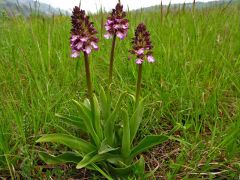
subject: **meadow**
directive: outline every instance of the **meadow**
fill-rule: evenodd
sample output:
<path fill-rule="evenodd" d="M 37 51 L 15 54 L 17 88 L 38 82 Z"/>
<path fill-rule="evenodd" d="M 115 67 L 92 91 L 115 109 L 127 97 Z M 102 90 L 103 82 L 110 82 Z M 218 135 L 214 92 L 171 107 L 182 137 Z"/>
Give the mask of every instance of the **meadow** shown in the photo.
<path fill-rule="evenodd" d="M 146 171 L 160 165 L 152 179 L 238 179 L 240 174 L 240 48 L 240 5 L 235 5 L 198 9 L 190 9 L 182 7 L 173 9 L 158 9 L 149 12 L 141 11 L 128 12 L 127 17 L 130 22 L 130 30 L 127 39 L 123 41 L 117 40 L 112 93 L 116 98 L 123 91 L 134 94 L 137 76 L 137 70 L 134 57 L 130 58 L 131 39 L 134 35 L 134 29 L 140 22 L 144 22 L 151 34 L 154 56 L 157 61 L 153 64 L 144 64 L 143 71 L 142 96 L 146 97 L 144 118 L 137 136 L 137 140 L 148 134 L 167 134 L 174 129 L 176 130 L 167 142 L 152 149 L 143 155 L 147 162 Z M 57 146 L 59 151 L 64 150 L 63 146 L 35 143 L 42 134 L 70 131 L 74 134 L 78 133 L 74 127 L 65 124 L 56 114 L 69 113 L 77 115 L 77 111 L 71 100 L 83 100 L 86 96 L 86 85 L 83 56 L 78 59 L 70 59 L 70 48 L 69 41 L 71 25 L 70 17 L 60 16 L 45 17 L 40 15 L 33 15 L 29 17 L 13 17 L 1 16 L 0 21 L 0 178 L 46 179 L 53 178 L 65 179 L 70 178 L 100 179 L 102 175 L 86 170 L 77 170 L 72 165 L 50 166 L 46 165 L 39 159 L 38 151 L 42 150 L 55 151 Z M 108 82 L 108 71 L 111 42 L 102 38 L 105 31 L 102 25 L 106 21 L 107 13 L 100 13 L 90 16 L 98 30 L 99 44 L 100 50 L 90 55 L 93 85 L 96 94 L 98 97 L 100 84 L 106 87 Z M 130 109 L 133 105 L 131 101 L 126 100 L 124 105 Z"/>

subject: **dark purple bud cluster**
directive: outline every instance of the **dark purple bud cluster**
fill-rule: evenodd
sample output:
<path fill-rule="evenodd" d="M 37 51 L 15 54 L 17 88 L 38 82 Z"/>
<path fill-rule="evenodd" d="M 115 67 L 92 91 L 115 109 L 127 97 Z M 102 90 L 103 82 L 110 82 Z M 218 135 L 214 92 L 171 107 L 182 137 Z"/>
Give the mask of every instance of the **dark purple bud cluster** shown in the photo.
<path fill-rule="evenodd" d="M 98 39 L 96 36 L 97 32 L 93 25 L 93 24 L 94 23 L 89 21 L 89 16 L 86 16 L 85 11 L 80 9 L 79 7 L 75 6 L 75 7 L 73 10 L 73 15 L 71 16 L 72 20 L 72 25 L 70 41 L 71 45 L 72 53 L 71 57 L 75 58 L 79 57 L 81 51 L 82 52 L 89 54 L 91 53 L 92 49 L 97 50 L 98 50 L 98 46 L 97 44 L 99 40 Z"/>
<path fill-rule="evenodd" d="M 119 2 L 114 10 L 113 8 L 111 15 L 107 18 L 107 21 L 105 25 L 105 28 L 107 32 L 104 36 L 107 40 L 115 35 L 121 39 L 122 40 L 126 37 L 128 32 L 129 26 L 129 21 L 125 18 L 126 16 L 126 12 L 123 11 L 123 7 Z"/>
<path fill-rule="evenodd" d="M 132 42 L 133 46 L 131 47 L 134 49 L 130 50 L 131 53 L 137 56 L 136 64 L 142 64 L 145 58 L 146 59 L 147 59 L 149 63 L 151 63 L 155 62 L 155 60 L 152 55 L 152 51 L 151 51 L 153 47 L 150 38 L 150 34 L 147 30 L 145 25 L 143 23 L 139 24 L 135 32 L 135 37 L 131 40 L 133 40 Z"/>

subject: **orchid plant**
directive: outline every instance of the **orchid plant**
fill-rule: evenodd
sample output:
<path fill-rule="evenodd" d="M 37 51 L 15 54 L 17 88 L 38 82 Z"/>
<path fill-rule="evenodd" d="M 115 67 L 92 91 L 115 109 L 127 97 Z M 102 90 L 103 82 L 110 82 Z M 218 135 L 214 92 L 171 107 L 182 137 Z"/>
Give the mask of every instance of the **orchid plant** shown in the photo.
<path fill-rule="evenodd" d="M 132 50 L 130 50 L 131 53 L 137 56 L 136 64 L 138 65 L 138 78 L 136 92 L 136 103 L 138 104 L 140 96 L 141 83 L 142 77 L 142 71 L 143 63 L 146 58 L 149 63 L 154 63 L 155 61 L 155 60 L 152 55 L 152 48 L 153 48 L 152 44 L 150 40 L 150 34 L 147 30 L 145 25 L 142 23 L 140 24 L 139 24 L 135 32 L 135 36 L 136 37 L 132 38 Z"/>
<path fill-rule="evenodd" d="M 100 91 L 99 100 L 93 92 L 90 69 L 89 56 L 92 50 L 98 50 L 98 39 L 96 36 L 97 32 L 92 22 L 89 21 L 89 17 L 79 7 L 75 7 L 73 11 L 72 20 L 72 26 L 70 42 L 72 51 L 72 58 L 78 58 L 82 52 L 84 56 L 87 82 L 88 96 L 83 102 L 73 101 L 78 110 L 78 116 L 66 115 L 56 115 L 65 122 L 74 126 L 87 135 L 89 138 L 77 137 L 68 132 L 68 134 L 52 134 L 44 135 L 37 140 L 38 143 L 55 143 L 64 145 L 72 150 L 69 152 L 64 152 L 59 155 L 54 155 L 44 152 L 39 152 L 40 158 L 48 164 L 52 164 L 75 163 L 77 169 L 86 168 L 98 171 L 108 179 L 137 179 L 147 179 L 153 172 L 146 174 L 144 173 L 145 165 L 144 158 L 140 154 L 145 151 L 168 140 L 168 136 L 162 135 L 150 135 L 146 136 L 141 140 L 136 143 L 136 136 L 143 117 L 144 109 L 144 100 L 140 98 L 140 89 L 143 63 L 146 58 L 151 63 L 155 61 L 152 55 L 152 47 L 150 39 L 150 34 L 146 29 L 145 24 L 140 24 L 137 28 L 133 42 L 133 48 L 130 52 L 136 55 L 137 59 L 136 63 L 139 68 L 139 74 L 137 83 L 136 98 L 136 105 L 130 116 L 129 111 L 123 105 L 123 100 L 127 93 L 122 93 L 116 102 L 115 106 L 112 107 L 108 100 L 108 95 L 101 86 Z M 126 37 L 128 26 L 128 20 L 124 19 L 125 15 L 122 5 L 118 3 L 111 16 L 108 18 L 106 26 L 107 32 L 106 37 L 118 37 L 122 39 Z"/>
<path fill-rule="evenodd" d="M 107 39 L 113 38 L 111 52 L 110 57 L 109 76 L 109 86 L 112 82 L 113 71 L 114 55 L 116 43 L 116 39 L 117 37 L 121 39 L 122 40 L 127 37 L 129 27 L 129 23 L 128 19 L 124 18 L 126 17 L 126 13 L 127 12 L 123 11 L 123 5 L 120 4 L 120 2 L 116 5 L 115 9 L 113 9 L 111 14 L 110 15 L 107 19 L 107 21 L 105 25 L 105 28 L 107 32 L 104 36 Z"/>

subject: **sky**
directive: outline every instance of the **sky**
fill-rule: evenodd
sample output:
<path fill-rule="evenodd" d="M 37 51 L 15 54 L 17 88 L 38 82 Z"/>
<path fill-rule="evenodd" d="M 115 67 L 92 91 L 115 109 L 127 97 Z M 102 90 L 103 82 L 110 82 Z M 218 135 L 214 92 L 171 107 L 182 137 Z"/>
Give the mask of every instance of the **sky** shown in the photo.
<path fill-rule="evenodd" d="M 105 10 L 110 10 L 115 7 L 115 6 L 118 1 L 119 0 L 81 0 L 81 8 L 86 10 L 87 11 L 96 12 L 97 9 L 100 9 L 101 5 L 102 5 Z M 129 7 L 130 10 L 135 9 L 137 9 L 143 7 L 147 7 L 151 6 L 158 5 L 160 4 L 161 0 L 121 0 L 121 2 L 124 6 L 125 8 L 128 7 Z M 79 5 L 80 0 L 40 0 L 38 1 L 43 2 L 51 5 L 54 7 L 61 8 L 59 9 L 67 10 L 71 11 L 74 6 Z M 178 3 L 182 3 L 187 2 L 185 3 L 193 2 L 193 0 L 171 0 L 172 5 L 173 4 Z M 195 0 L 198 2 L 204 2 L 213 1 L 215 0 Z M 163 4 L 169 4 L 170 0 L 162 0 Z"/>

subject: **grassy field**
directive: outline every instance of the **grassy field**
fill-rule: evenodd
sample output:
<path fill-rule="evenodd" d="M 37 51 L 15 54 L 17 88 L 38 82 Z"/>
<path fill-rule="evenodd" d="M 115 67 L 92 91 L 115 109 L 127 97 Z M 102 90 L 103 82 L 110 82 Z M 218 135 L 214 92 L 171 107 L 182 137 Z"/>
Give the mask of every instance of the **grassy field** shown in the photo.
<path fill-rule="evenodd" d="M 147 169 L 154 169 L 159 163 L 160 167 L 155 174 L 155 179 L 215 179 L 238 179 L 240 174 L 240 58 L 240 6 L 232 6 L 211 8 L 193 11 L 189 9 L 176 9 L 168 12 L 164 11 L 162 17 L 160 9 L 153 12 L 128 12 L 131 27 L 126 41 L 117 40 L 116 59 L 114 68 L 114 95 L 118 96 L 121 91 L 127 91 L 134 94 L 137 75 L 137 69 L 133 59 L 129 61 L 130 40 L 138 23 L 144 22 L 150 31 L 154 47 L 155 64 L 144 64 L 143 75 L 142 95 L 147 97 L 143 121 L 138 134 L 138 138 L 151 133 L 155 134 L 162 133 L 166 134 L 175 127 L 180 128 L 168 142 L 144 154 L 145 159 L 148 163 Z M 53 146 L 34 143 L 44 133 L 63 132 L 70 129 L 74 135 L 77 130 L 66 125 L 54 114 L 59 113 L 69 113 L 76 114 L 76 109 L 72 104 L 72 99 L 81 100 L 86 96 L 86 87 L 83 58 L 76 60 L 70 58 L 69 38 L 71 25 L 69 17 L 45 17 L 33 16 L 28 18 L 18 17 L 1 17 L 0 22 L 0 177 L 4 179 L 8 177 L 40 179 L 57 177 L 65 179 L 69 177 L 84 177 L 92 179 L 100 179 L 99 175 L 84 170 L 78 171 L 74 167 L 67 165 L 54 167 L 44 165 L 39 159 L 37 151 L 45 149 L 53 150 Z M 99 94 L 99 84 L 106 85 L 108 80 L 108 67 L 111 42 L 102 38 L 104 31 L 101 27 L 101 20 L 107 16 L 104 14 L 99 14 L 92 17 L 99 32 L 100 44 L 100 51 L 92 53 L 91 58 L 95 93 Z M 131 102 L 126 101 L 126 106 L 131 107 Z M 61 146 L 57 146 L 60 151 Z"/>

